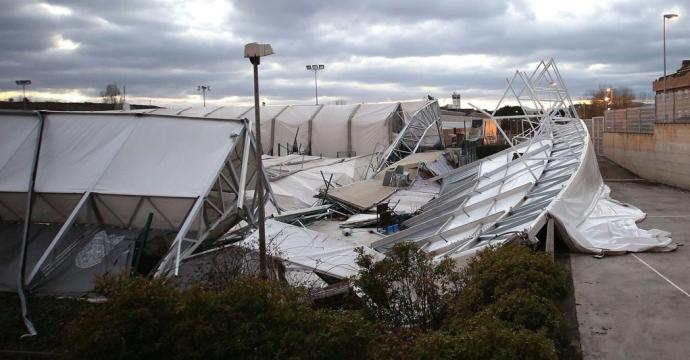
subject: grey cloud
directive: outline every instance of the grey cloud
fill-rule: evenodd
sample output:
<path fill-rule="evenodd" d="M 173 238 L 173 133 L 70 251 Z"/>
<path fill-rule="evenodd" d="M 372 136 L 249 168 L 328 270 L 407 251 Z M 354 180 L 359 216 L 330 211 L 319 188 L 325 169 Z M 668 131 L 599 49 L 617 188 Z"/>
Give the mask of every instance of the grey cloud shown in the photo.
<path fill-rule="evenodd" d="M 71 8 L 72 15 L 52 16 L 28 9 L 34 5 L 19 1 L 9 1 L 0 15 L 0 89 L 14 89 L 14 78 L 28 76 L 34 80 L 34 88 L 48 90 L 76 89 L 93 96 L 108 82 L 126 84 L 130 94 L 142 97 L 184 97 L 195 93 L 195 85 L 205 82 L 212 85 L 211 99 L 233 96 L 245 97 L 251 93 L 251 71 L 246 60 L 241 57 L 243 43 L 255 40 L 271 43 L 277 53 L 262 64 L 262 94 L 277 101 L 311 101 L 313 81 L 303 65 L 315 62 L 327 64 L 320 91 L 323 95 L 358 100 L 422 97 L 424 87 L 433 87 L 445 92 L 466 90 L 469 96 L 492 96 L 514 69 L 544 57 L 554 57 L 560 63 L 573 65 L 573 70 L 561 68 L 574 96 L 578 97 L 601 84 L 630 86 L 636 91 L 649 91 L 653 78 L 659 75 L 661 67 L 661 15 L 665 6 L 641 0 L 611 4 L 609 11 L 583 20 L 564 13 L 561 20 L 548 25 L 538 22 L 529 2 L 508 0 L 423 2 L 383 1 L 236 1 L 227 13 L 219 14 L 224 21 L 218 30 L 223 36 L 208 38 L 193 38 L 184 33 L 188 24 L 181 23 L 170 14 L 170 1 L 74 1 L 50 2 Z M 449 69 L 421 69 L 417 66 L 346 67 L 338 72 L 327 65 L 335 62 L 353 65 L 352 59 L 376 56 L 392 59 L 415 56 L 422 56 L 483 54 L 509 60 L 508 67 L 457 71 Z M 682 19 L 668 25 L 669 69 L 675 69 L 690 47 L 690 22 Z M 57 52 L 48 50 L 58 34 L 80 44 L 74 52 Z M 597 63 L 611 66 L 604 71 L 589 73 L 582 70 Z M 347 86 L 353 83 L 374 85 L 366 88 Z M 689 13 L 690 6 L 682 4 L 680 13 Z M 392 93 L 385 84 L 394 84 Z M 447 93 L 431 94 L 444 97 Z"/>

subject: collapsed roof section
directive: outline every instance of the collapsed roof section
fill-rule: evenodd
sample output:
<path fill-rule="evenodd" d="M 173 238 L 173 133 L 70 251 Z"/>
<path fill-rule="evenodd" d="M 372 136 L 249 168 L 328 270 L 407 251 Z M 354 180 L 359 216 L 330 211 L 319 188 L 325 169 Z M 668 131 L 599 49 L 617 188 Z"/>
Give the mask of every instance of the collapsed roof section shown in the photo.
<path fill-rule="evenodd" d="M 537 235 L 549 218 L 554 218 L 564 230 L 566 241 L 575 250 L 594 253 L 657 250 L 670 250 L 674 248 L 668 233 L 656 230 L 640 230 L 634 223 L 645 215 L 633 206 L 619 203 L 609 198 L 609 189 L 602 181 L 586 128 L 577 114 L 553 59 L 546 62 L 542 61 L 531 75 L 517 70 L 496 109 L 501 106 L 507 95 L 512 95 L 524 111 L 524 115 L 502 117 L 484 112 L 492 120 L 506 140 L 512 147 L 500 153 L 449 172 L 439 177 L 442 184 L 440 195 L 425 205 L 420 213 L 404 222 L 404 230 L 374 242 L 372 246 L 378 251 L 386 252 L 396 243 L 410 241 L 439 257 L 448 256 L 462 263 L 478 251 L 490 245 L 500 245 L 520 237 L 535 241 Z M 516 119 L 527 123 L 526 131 L 510 140 L 497 124 L 504 119 Z"/>
<path fill-rule="evenodd" d="M 346 105 L 299 105 L 265 106 L 260 107 L 262 146 L 264 153 L 275 156 L 282 156 L 295 153 L 333 158 L 349 157 L 376 154 L 374 168 L 378 171 L 408 155 L 421 149 L 442 148 L 443 137 L 440 122 L 440 109 L 437 100 L 423 100 L 419 101 L 380 103 L 369 103 Z M 180 110 L 158 109 L 144 111 L 150 114 L 168 114 L 214 118 L 246 118 L 253 124 L 255 116 L 254 107 L 228 106 L 215 107 L 189 108 Z"/>
<path fill-rule="evenodd" d="M 243 120 L 223 120 L 177 115 L 113 112 L 102 113 L 74 112 L 5 112 L 0 114 L 0 229 L 2 236 L 3 260 L 0 264 L 0 287 L 5 290 L 16 289 L 23 233 L 16 225 L 28 222 L 31 226 L 26 234 L 28 248 L 26 286 L 37 291 L 51 289 L 60 292 L 78 292 L 90 287 L 93 276 L 84 278 L 85 283 L 66 281 L 60 289 L 49 286 L 55 279 L 88 270 L 92 276 L 113 271 L 104 258 L 134 259 L 132 246 L 143 231 L 171 235 L 173 239 L 157 273 L 176 273 L 181 259 L 204 241 L 221 235 L 241 221 L 253 223 L 257 206 L 253 189 L 258 172 L 255 163 L 252 136 Z M 35 162 L 35 183 L 31 187 L 32 167 Z"/>

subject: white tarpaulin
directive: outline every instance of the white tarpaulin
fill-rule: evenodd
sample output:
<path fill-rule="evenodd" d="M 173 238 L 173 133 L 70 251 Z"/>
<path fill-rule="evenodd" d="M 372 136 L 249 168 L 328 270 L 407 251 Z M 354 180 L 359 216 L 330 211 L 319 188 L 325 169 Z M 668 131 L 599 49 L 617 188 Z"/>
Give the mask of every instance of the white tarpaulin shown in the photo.
<path fill-rule="evenodd" d="M 309 122 L 317 111 L 321 109 L 323 105 L 304 105 L 300 106 L 290 106 L 277 117 L 275 121 L 275 132 L 273 136 L 274 142 L 273 144 L 274 154 L 286 154 L 293 146 L 295 141 L 300 154 L 307 151 L 309 147 L 309 137 L 310 133 L 309 126 Z"/>
<path fill-rule="evenodd" d="M 35 116 L 29 116 L 11 115 L 9 116 L 3 116 L 0 122 L 0 192 L 26 192 L 29 184 L 30 168 L 34 153 L 39 121 Z"/>
<path fill-rule="evenodd" d="M 273 150 L 271 140 L 273 132 L 273 121 L 282 111 L 286 110 L 287 106 L 260 106 L 260 119 L 261 139 L 262 149 L 264 154 L 269 154 Z M 255 129 L 254 121 L 255 119 L 255 111 L 251 110 L 243 116 L 249 120 L 251 130 Z"/>
<path fill-rule="evenodd" d="M 579 167 L 564 190 L 552 203 L 548 211 L 560 222 L 567 232 L 569 237 L 569 245 L 579 251 L 588 253 L 619 252 L 665 251 L 676 249 L 670 237 L 670 233 L 654 229 L 646 230 L 637 227 L 636 222 L 644 219 L 645 215 L 641 210 L 629 204 L 622 203 L 610 198 L 610 189 L 603 182 L 588 134 L 586 141 L 587 146 Z"/>
<path fill-rule="evenodd" d="M 378 152 L 383 152 L 390 145 L 391 139 L 391 134 L 389 130 L 389 119 L 398 106 L 398 103 L 385 103 L 383 104 L 362 104 L 352 119 L 352 149 L 356 155 L 366 155 Z"/>
<path fill-rule="evenodd" d="M 355 248 L 362 246 L 366 253 L 381 259 L 382 256 L 373 250 L 357 243 L 342 235 L 337 237 L 268 219 L 265 223 L 267 248 L 273 256 L 308 269 L 338 278 L 344 278 L 356 275 L 358 271 Z M 257 250 L 258 238 L 258 230 L 236 245 Z"/>
<path fill-rule="evenodd" d="M 338 157 L 339 152 L 341 157 L 348 152 L 348 138 L 347 131 L 349 118 L 359 105 L 342 105 L 340 106 L 325 106 L 317 115 L 313 120 L 312 131 L 312 155 L 319 155 L 334 158 Z"/>
<path fill-rule="evenodd" d="M 326 181 L 331 180 L 331 186 L 336 188 L 351 184 L 364 178 L 370 161 L 370 157 L 355 157 L 357 158 L 339 159 L 325 159 L 329 161 L 325 165 L 312 167 L 307 162 L 304 169 L 293 173 L 275 180 L 271 180 L 271 187 L 278 204 L 285 210 L 292 210 L 299 209 L 316 205 L 320 200 L 314 196 L 319 194 L 320 189 L 325 189 L 324 177 Z M 334 160 L 338 162 L 333 163 Z"/>

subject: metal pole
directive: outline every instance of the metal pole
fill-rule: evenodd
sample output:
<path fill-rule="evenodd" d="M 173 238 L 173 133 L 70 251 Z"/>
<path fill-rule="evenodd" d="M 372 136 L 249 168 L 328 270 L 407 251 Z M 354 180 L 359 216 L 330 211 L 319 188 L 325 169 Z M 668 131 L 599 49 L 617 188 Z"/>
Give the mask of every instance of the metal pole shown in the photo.
<path fill-rule="evenodd" d="M 317 75 L 318 69 L 316 69 L 314 70 L 315 84 L 315 104 L 318 105 L 318 88 Z"/>
<path fill-rule="evenodd" d="M 30 318 L 30 313 L 26 296 L 25 274 L 28 245 L 31 227 L 31 221 L 33 209 L 34 191 L 39 157 L 42 141 L 42 137 L 44 126 L 44 117 L 42 113 L 38 112 L 39 121 L 37 138 L 33 156 L 32 168 L 29 180 L 27 195 L 27 202 L 24 223 L 18 275 L 18 294 L 20 299 L 23 321 L 29 333 L 22 336 L 36 336 L 37 332 Z"/>
<path fill-rule="evenodd" d="M 205 95 L 206 89 L 202 87 L 202 93 L 203 103 L 203 107 L 205 107 Z"/>
<path fill-rule="evenodd" d="M 258 215 L 259 237 L 259 259 L 260 275 L 263 279 L 267 277 L 266 248 L 265 231 L 264 188 L 262 172 L 263 167 L 262 162 L 262 148 L 260 126 L 259 90 L 258 79 L 258 66 L 260 63 L 260 57 L 251 57 L 250 60 L 253 65 L 255 114 L 255 128 L 256 148 L 256 152 L 255 156 L 257 161 L 258 173 L 256 181 L 256 191 L 258 194 Z"/>
<path fill-rule="evenodd" d="M 664 117 L 664 121 L 666 120 L 667 116 L 667 106 L 666 83 L 666 35 L 665 37 L 666 29 L 666 25 L 665 27 L 666 21 L 666 17 L 664 14 L 663 21 L 663 62 L 664 72 L 663 77 L 664 75 L 663 85 Z"/>
<path fill-rule="evenodd" d="M 26 99 L 25 90 L 26 84 L 22 84 L 23 92 L 23 109 L 26 110 L 27 110 L 27 103 Z"/>

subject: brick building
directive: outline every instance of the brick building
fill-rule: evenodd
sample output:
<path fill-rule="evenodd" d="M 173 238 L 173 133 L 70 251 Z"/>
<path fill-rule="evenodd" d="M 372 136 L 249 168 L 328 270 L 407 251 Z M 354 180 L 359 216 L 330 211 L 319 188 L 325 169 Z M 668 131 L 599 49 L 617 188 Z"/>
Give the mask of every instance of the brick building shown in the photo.
<path fill-rule="evenodd" d="M 661 77 L 653 82 L 653 89 L 655 93 L 656 116 L 657 122 L 690 122 L 690 60 L 683 60 L 681 67 L 677 72 L 666 76 L 666 99 L 664 99 L 664 77 Z"/>

